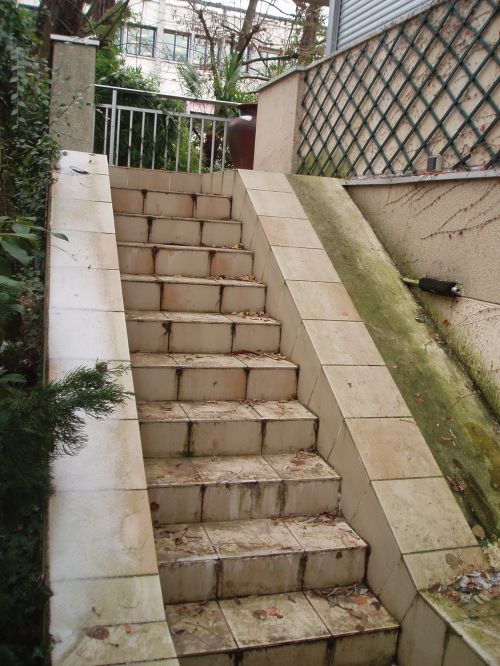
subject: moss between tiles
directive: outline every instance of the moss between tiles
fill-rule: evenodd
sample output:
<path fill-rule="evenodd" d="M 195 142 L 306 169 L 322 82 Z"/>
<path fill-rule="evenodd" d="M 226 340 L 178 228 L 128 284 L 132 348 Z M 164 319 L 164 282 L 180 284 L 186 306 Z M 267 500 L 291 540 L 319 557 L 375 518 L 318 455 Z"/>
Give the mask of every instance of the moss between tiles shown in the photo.
<path fill-rule="evenodd" d="M 481 525 L 488 539 L 495 541 L 500 535 L 500 451 L 498 426 L 488 407 L 475 391 L 470 378 L 456 358 L 452 356 L 445 345 L 438 344 L 427 319 L 423 324 L 415 320 L 423 318 L 416 302 L 371 228 L 339 182 L 335 179 L 290 175 L 289 179 L 334 266 L 342 280 L 410 409 L 466 517 L 477 536 L 481 536 Z M 483 546 L 487 546 L 486 539 L 478 539 Z"/>

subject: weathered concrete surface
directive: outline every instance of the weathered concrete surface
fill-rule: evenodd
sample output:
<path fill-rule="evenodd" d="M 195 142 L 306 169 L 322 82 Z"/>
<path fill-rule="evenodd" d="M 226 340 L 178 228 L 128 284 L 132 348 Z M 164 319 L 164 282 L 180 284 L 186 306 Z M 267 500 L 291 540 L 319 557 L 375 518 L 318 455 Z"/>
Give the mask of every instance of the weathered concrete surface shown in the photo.
<path fill-rule="evenodd" d="M 498 427 L 486 405 L 473 390 L 470 378 L 455 357 L 450 356 L 446 345 L 438 344 L 434 331 L 416 319 L 421 319 L 420 308 L 400 279 L 400 275 L 371 228 L 337 180 L 323 178 L 289 176 L 290 181 L 337 271 L 367 327 L 438 463 L 449 483 L 471 526 L 481 524 L 489 537 L 495 539 L 500 533 L 500 452 Z"/>

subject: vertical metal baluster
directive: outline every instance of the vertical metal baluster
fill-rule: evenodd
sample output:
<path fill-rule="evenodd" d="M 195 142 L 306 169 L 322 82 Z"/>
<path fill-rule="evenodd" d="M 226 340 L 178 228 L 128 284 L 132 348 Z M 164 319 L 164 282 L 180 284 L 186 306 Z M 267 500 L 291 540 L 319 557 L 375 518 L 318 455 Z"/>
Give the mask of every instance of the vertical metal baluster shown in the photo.
<path fill-rule="evenodd" d="M 170 116 L 167 112 L 167 114 L 165 117 L 165 140 L 164 161 L 163 168 L 165 169 L 167 168 L 168 150 L 168 133 L 170 121 Z"/>
<path fill-rule="evenodd" d="M 151 168 L 154 169 L 155 167 L 155 160 L 156 144 L 157 124 L 157 120 L 158 114 L 154 113 L 153 130 L 153 136 L 152 155 L 152 159 Z"/>
<path fill-rule="evenodd" d="M 110 138 L 109 151 L 108 155 L 109 163 L 112 167 L 114 164 L 114 149 L 116 126 L 116 116 L 117 96 L 118 92 L 115 88 L 112 92 L 111 120 Z"/>
<path fill-rule="evenodd" d="M 176 152 L 176 157 L 175 170 L 176 172 L 180 169 L 178 169 L 179 163 L 180 141 L 181 131 L 181 124 L 182 120 L 180 114 L 177 115 L 178 119 L 177 141 Z"/>
<path fill-rule="evenodd" d="M 130 110 L 129 134 L 128 145 L 127 167 L 130 167 L 131 161 L 131 154 L 132 138 L 132 134 L 133 118 L 134 112 Z"/>
<path fill-rule="evenodd" d="M 193 124 L 193 118 L 191 117 L 189 118 L 188 143 L 188 148 L 187 169 L 187 173 L 191 172 L 191 150 L 192 146 Z"/>
<path fill-rule="evenodd" d="M 221 170 L 223 171 L 225 168 L 226 146 L 228 121 L 226 119 L 223 124 L 224 129 L 223 132 L 223 140 L 222 159 Z"/>
<path fill-rule="evenodd" d="M 121 109 L 118 109 L 117 117 L 116 130 L 116 146 L 115 163 L 118 167 L 119 163 L 119 150 L 120 138 L 121 116 Z"/>
<path fill-rule="evenodd" d="M 143 164 L 144 139 L 145 121 L 146 112 L 144 110 L 142 113 L 141 133 L 140 154 L 140 168 L 142 168 Z"/>
<path fill-rule="evenodd" d="M 210 173 L 214 172 L 213 171 L 215 156 L 215 150 L 216 126 L 216 122 L 215 118 L 212 122 L 212 143 L 211 148 L 210 169 Z"/>
<path fill-rule="evenodd" d="M 199 160 L 199 164 L 198 173 L 202 174 L 203 147 L 204 143 L 205 125 L 205 120 L 203 117 L 201 120 L 200 141 Z"/>
<path fill-rule="evenodd" d="M 108 135 L 109 113 L 109 109 L 107 108 L 105 109 L 104 132 L 104 136 L 103 151 L 101 151 L 105 154 L 109 154 L 107 140 L 108 142 Z"/>

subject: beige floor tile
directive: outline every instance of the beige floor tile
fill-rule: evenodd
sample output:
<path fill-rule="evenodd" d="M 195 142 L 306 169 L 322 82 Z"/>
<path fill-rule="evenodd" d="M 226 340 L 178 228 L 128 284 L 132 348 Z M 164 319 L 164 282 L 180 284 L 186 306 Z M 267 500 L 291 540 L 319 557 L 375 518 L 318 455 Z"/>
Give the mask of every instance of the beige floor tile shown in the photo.
<path fill-rule="evenodd" d="M 457 666 L 458 664 L 461 666 L 484 666 L 484 661 L 468 647 L 461 637 L 451 634 L 447 644 L 444 657 L 443 666 Z"/>
<path fill-rule="evenodd" d="M 128 169 L 123 167 L 109 166 L 108 168 L 111 187 L 117 187 L 126 188 L 128 184 Z"/>
<path fill-rule="evenodd" d="M 50 587 L 54 595 L 51 599 L 51 625 L 60 629 L 67 629 L 83 627 L 115 625 L 119 624 L 164 621 L 164 609 L 158 577 L 154 575 L 140 576 L 52 582 Z"/>
<path fill-rule="evenodd" d="M 197 422 L 192 425 L 190 454 L 196 456 L 205 456 L 212 455 L 216 456 L 229 455 L 260 455 L 262 447 L 262 431 L 260 422 L 247 420 L 241 421 L 207 421 Z"/>
<path fill-rule="evenodd" d="M 94 362 L 98 359 L 105 360 L 122 360 L 127 362 L 129 357 L 128 344 L 123 313 L 119 312 L 106 312 L 87 310 L 65 310 L 50 308 L 48 322 L 48 357 L 52 360 L 65 358 L 69 359 L 88 360 Z"/>
<path fill-rule="evenodd" d="M 253 253 L 240 250 L 219 249 L 215 251 L 211 259 L 209 273 L 206 273 L 213 276 L 227 276 L 238 277 L 252 274 Z"/>
<path fill-rule="evenodd" d="M 177 191 L 189 193 L 197 193 L 202 191 L 202 183 L 203 175 L 201 174 L 177 172 L 170 172 L 170 189 L 173 191 Z"/>
<path fill-rule="evenodd" d="M 56 180 L 51 187 L 51 196 L 55 198 L 91 201 L 98 202 L 111 202 L 111 193 L 108 176 L 105 174 L 91 174 L 84 175 L 73 173 L 73 175 L 62 173 L 56 174 Z"/>
<path fill-rule="evenodd" d="M 235 179 L 235 170 L 227 170 L 223 172 L 223 177 L 221 194 L 224 196 L 232 196 L 233 192 L 234 185 Z"/>
<path fill-rule="evenodd" d="M 257 481 L 262 480 L 278 480 L 279 476 L 276 472 L 266 460 L 259 456 L 232 456 L 225 458 L 200 457 L 191 459 L 193 467 L 196 471 L 198 477 L 202 483 L 220 486 L 232 483 L 240 483 Z"/>
<path fill-rule="evenodd" d="M 302 324 L 302 320 L 291 296 L 287 285 L 284 283 L 280 294 L 275 313 L 276 318 L 281 324 L 281 340 L 280 347 L 281 353 L 288 357 L 291 357 L 293 348 L 297 338 L 298 333 Z"/>
<path fill-rule="evenodd" d="M 293 480 L 302 479 L 306 480 L 313 479 L 340 479 L 339 475 L 324 461 L 316 454 L 312 453 L 300 452 L 295 454 L 288 454 L 266 455 L 265 458 L 274 470 L 279 474 L 280 478 L 288 480 Z"/>
<path fill-rule="evenodd" d="M 140 214 L 144 214 L 144 197 L 142 193 L 139 189 L 125 189 L 113 187 L 111 190 L 111 195 L 113 206 L 113 210 L 117 213 Z"/>
<path fill-rule="evenodd" d="M 158 527 L 154 528 L 155 546 L 159 564 L 183 561 L 187 561 L 191 562 L 203 560 L 216 560 L 218 556 L 215 548 L 207 535 L 206 528 L 202 524 L 180 523 L 173 524 L 163 524 Z"/>
<path fill-rule="evenodd" d="M 399 640 L 398 651 L 398 661 L 413 666 L 420 666 L 424 664 L 441 664 L 444 656 L 444 646 L 446 638 L 446 625 L 422 598 L 416 597 L 410 609 L 402 622 L 402 633 Z"/>
<path fill-rule="evenodd" d="M 303 404 L 308 404 L 317 381 L 321 372 L 321 364 L 316 350 L 306 329 L 307 322 L 302 322 L 297 334 L 293 348 L 290 355 L 293 360 L 299 367 L 298 390 L 298 398 Z"/>
<path fill-rule="evenodd" d="M 242 217 L 242 210 L 246 200 L 248 199 L 247 192 L 242 180 L 238 172 L 235 173 L 232 196 L 231 215 L 232 219 L 236 220 L 241 221 Z"/>
<path fill-rule="evenodd" d="M 280 324 L 269 318 L 263 319 L 253 319 L 250 317 L 242 318 L 237 315 L 228 315 L 228 319 L 236 325 L 234 332 L 232 344 L 232 351 L 236 354 L 239 350 L 273 352 L 278 352 L 280 345 Z"/>
<path fill-rule="evenodd" d="M 162 588 L 164 603 L 181 603 L 197 601 L 204 601 L 217 598 L 217 586 L 218 560 L 215 558 L 195 561 L 181 561 L 159 564 L 159 572 Z"/>
<path fill-rule="evenodd" d="M 138 404 L 138 412 L 142 446 L 144 457 L 166 457 L 187 455 L 189 444 L 189 435 L 188 426 L 189 420 L 181 406 L 176 402 L 152 402 Z"/>
<path fill-rule="evenodd" d="M 164 278 L 162 281 L 162 287 L 161 310 L 177 312 L 185 311 L 196 312 L 219 312 L 221 304 L 220 285 L 217 281 L 199 281 L 189 278 Z"/>
<path fill-rule="evenodd" d="M 273 251 L 284 278 L 286 280 L 293 280 L 315 282 L 341 282 L 327 255 L 323 249 L 314 249 L 274 246 Z"/>
<path fill-rule="evenodd" d="M 248 196 L 253 205 L 257 215 L 262 216 L 302 219 L 308 219 L 307 216 L 295 194 L 290 192 L 273 192 L 271 195 L 268 191 L 258 190 L 248 190 Z"/>
<path fill-rule="evenodd" d="M 349 524 L 370 546 L 370 556 L 368 560 L 367 575 L 367 581 L 374 593 L 378 594 L 397 565 L 400 560 L 401 552 L 384 512 L 371 486 L 364 495 L 354 515 L 349 519 Z"/>
<path fill-rule="evenodd" d="M 161 286 L 159 282 L 153 280 L 149 281 L 137 279 L 141 276 L 124 276 L 122 273 L 122 288 L 124 304 L 125 308 L 129 310 L 160 310 L 160 302 Z"/>
<path fill-rule="evenodd" d="M 328 630 L 301 592 L 289 594 L 262 596 L 239 599 L 237 604 L 233 599 L 221 600 L 219 604 L 231 630 L 240 648 L 247 648 L 253 646 L 269 646 L 281 642 L 284 638 L 290 642 L 300 640 L 311 640 L 325 638 L 329 636 Z M 265 620 L 261 619 L 262 615 L 254 611 L 266 611 L 276 609 L 277 615 L 267 615 Z"/>
<path fill-rule="evenodd" d="M 253 400 L 289 400 L 296 397 L 297 389 L 297 376 L 295 366 L 290 365 L 281 367 L 250 367 L 250 372 L 248 376 L 246 391 L 246 398 Z"/>
<path fill-rule="evenodd" d="M 144 216 L 124 215 L 116 214 L 114 217 L 116 233 L 116 240 L 119 242 L 136 242 L 143 243 L 148 242 L 148 229 L 147 218 Z"/>
<path fill-rule="evenodd" d="M 210 601 L 203 604 L 184 604 L 176 606 L 165 606 L 165 612 L 177 653 L 180 657 L 208 652 L 212 654 L 236 649 L 236 644 L 217 601 Z M 197 631 L 191 631 L 194 622 Z"/>
<path fill-rule="evenodd" d="M 148 494 L 151 512 L 151 517 L 154 523 L 183 522 L 196 523 L 201 521 L 202 499 L 202 489 L 200 485 L 170 485 L 163 487 L 153 487 L 148 490 Z"/>
<path fill-rule="evenodd" d="M 227 368 L 213 367 L 185 367 L 178 371 L 178 399 L 194 401 L 207 400 L 219 400 L 244 399 L 247 379 L 244 368 L 240 367 Z"/>
<path fill-rule="evenodd" d="M 401 558 L 378 593 L 378 597 L 384 606 L 390 609 L 395 618 L 401 621 L 405 616 L 415 599 L 418 592 L 412 580 L 407 567 L 402 557 Z"/>
<path fill-rule="evenodd" d="M 248 248 L 250 247 L 255 231 L 258 226 L 258 216 L 248 194 L 247 194 L 244 199 L 239 217 L 235 219 L 241 220 L 242 224 L 242 229 L 241 240 L 243 247 Z M 233 200 L 233 209 L 234 207 L 234 198 Z"/>
<path fill-rule="evenodd" d="M 217 247 L 237 245 L 241 239 L 241 223 L 228 220 L 224 221 L 204 220 L 202 228 L 201 242 L 206 246 L 217 246 Z"/>
<path fill-rule="evenodd" d="M 398 633 L 396 628 L 389 631 L 368 633 L 361 635 L 346 636 L 339 639 L 335 642 L 332 659 L 334 664 L 339 664 L 339 666 L 364 666 L 368 663 L 377 664 L 388 664 L 393 663 L 398 637 Z"/>
<path fill-rule="evenodd" d="M 222 188 L 223 172 L 217 172 L 215 173 L 203 174 L 202 190 L 200 191 L 204 194 L 220 195 Z"/>
<path fill-rule="evenodd" d="M 87 438 L 87 443 L 77 456 L 64 456 L 53 461 L 53 479 L 58 492 L 66 491 L 103 490 L 121 490 L 146 489 L 139 430 L 137 422 L 132 420 L 116 420 L 85 420 L 84 431 Z"/>
<path fill-rule="evenodd" d="M 194 220 L 184 219 L 153 218 L 148 242 L 158 244 L 191 245 L 199 245 L 201 238 L 200 222 Z"/>
<path fill-rule="evenodd" d="M 169 247 L 167 248 L 157 248 L 158 252 L 155 263 L 155 272 L 159 275 L 182 275 L 198 277 L 205 277 L 210 275 L 209 268 L 209 255 L 207 251 L 203 249 L 194 249 Z"/>
<path fill-rule="evenodd" d="M 320 249 L 323 247 L 309 220 L 280 217 L 272 217 L 260 216 L 260 223 L 270 245 L 289 247 L 314 248 Z"/>
<path fill-rule="evenodd" d="M 326 640 L 314 640 L 298 643 L 288 643 L 275 646 L 259 648 L 253 648 L 243 651 L 242 666 L 301 666 L 305 664 L 322 664 L 327 663 L 328 655 L 328 645 Z"/>
<path fill-rule="evenodd" d="M 411 415 L 387 368 L 372 366 L 326 366 L 323 371 L 333 391 L 345 418 L 368 417 L 405 417 Z"/>
<path fill-rule="evenodd" d="M 75 176 L 82 170 L 86 171 L 91 174 L 111 175 L 111 169 L 108 169 L 108 163 L 105 155 L 96 154 L 83 151 L 71 151 L 63 150 L 58 160 L 56 172 L 60 172 Z"/>
<path fill-rule="evenodd" d="M 316 442 L 317 421 L 315 416 L 302 407 L 298 402 L 290 402 L 257 404 L 256 409 L 266 420 L 263 442 L 263 454 L 275 454 L 291 452 L 306 451 L 313 449 Z"/>
<path fill-rule="evenodd" d="M 262 284 L 250 282 L 231 283 L 227 280 L 221 280 L 220 282 L 223 286 L 222 299 L 220 303 L 220 311 L 226 313 L 239 312 L 243 310 L 247 310 L 259 312 L 265 310 L 266 296 L 266 286 Z"/>
<path fill-rule="evenodd" d="M 372 418 L 368 419 L 348 419 L 346 423 L 349 435 L 361 458 L 370 479 L 392 479 L 411 478 L 440 475 L 439 468 L 415 422 L 409 419 L 388 418 L 384 419 Z"/>
<path fill-rule="evenodd" d="M 50 247 L 50 264 L 51 270 L 56 267 L 82 267 L 93 269 L 118 269 L 118 261 L 116 239 L 112 233 L 96 233 L 80 231 L 67 231 L 68 242 L 51 235 L 47 236 Z"/>
<path fill-rule="evenodd" d="M 268 192 L 286 192 L 293 193 L 293 190 L 285 174 L 279 173 L 273 173 L 250 170 L 239 170 L 240 177 L 246 188 L 250 190 L 262 190 Z"/>
<path fill-rule="evenodd" d="M 189 218 L 193 217 L 193 201 L 191 195 L 185 194 L 157 192 L 153 191 L 147 193 L 144 203 L 144 214 L 155 216 L 170 217 L 185 217 Z"/>
<path fill-rule="evenodd" d="M 303 319 L 312 319 L 336 321 L 360 321 L 360 317 L 351 300 L 344 286 L 339 282 L 316 282 L 312 283 L 307 281 L 289 280 L 287 285 L 294 302 Z"/>
<path fill-rule="evenodd" d="M 202 320 L 194 322 L 189 322 L 186 316 L 183 321 L 176 321 L 171 319 L 170 348 L 170 352 L 197 353 L 211 354 L 218 353 L 230 353 L 232 349 L 232 334 L 230 322 L 221 315 L 209 313 L 206 313 L 205 324 Z"/>
<path fill-rule="evenodd" d="M 243 521 L 239 520 L 224 522 L 206 523 L 205 529 L 211 543 L 221 559 L 232 559 L 246 556 L 275 555 L 294 552 L 301 553 L 303 549 L 283 522 L 262 519 L 251 521 Z M 245 596 L 243 592 L 238 596 Z"/>
<path fill-rule="evenodd" d="M 114 229 L 113 208 L 111 203 L 96 201 L 86 201 L 74 199 L 69 199 L 55 198 L 51 197 L 49 201 L 49 206 L 50 212 L 49 216 L 50 222 L 50 227 L 52 231 L 83 231 L 91 233 L 114 233 Z"/>
<path fill-rule="evenodd" d="M 76 493 L 70 492 L 60 493 L 52 497 L 49 503 L 49 564 L 51 581 L 75 579 L 156 574 L 157 570 L 146 492 L 142 490 L 118 491 Z"/>
<path fill-rule="evenodd" d="M 91 269 L 87 267 L 51 266 L 49 270 L 48 296 L 49 306 L 61 310 L 89 310 L 109 312 L 124 312 L 123 300 L 119 270 Z"/>
<path fill-rule="evenodd" d="M 315 478 L 299 480 L 292 479 L 285 481 L 286 491 L 285 499 L 282 511 L 282 515 L 298 515 L 338 511 L 339 503 L 340 483 L 336 478 L 328 479 Z"/>
<path fill-rule="evenodd" d="M 265 285 L 266 283 L 266 311 L 273 316 L 277 317 L 277 309 L 285 282 L 284 281 L 283 275 L 273 252 L 271 251 L 268 255 L 265 266 L 262 280 Z"/>
<path fill-rule="evenodd" d="M 197 195 L 192 216 L 199 219 L 209 218 L 207 219 L 230 219 L 231 215 L 231 201 L 229 197 L 217 197 L 209 195 Z"/>
<path fill-rule="evenodd" d="M 176 370 L 176 364 L 160 367 L 141 367 L 133 365 L 136 361 L 132 360 L 132 371 L 136 398 L 141 401 L 157 400 L 162 401 L 176 400 L 178 396 L 178 382 Z"/>
<path fill-rule="evenodd" d="M 221 420 L 232 422 L 237 422 L 252 421 L 259 418 L 253 404 L 247 404 L 236 401 L 211 401 L 209 402 L 186 402 L 180 403 L 184 411 L 192 421 L 203 422 L 214 422 Z"/>
<path fill-rule="evenodd" d="M 118 244 L 118 251 L 120 270 L 125 274 L 152 275 L 155 271 L 155 260 L 153 248 L 141 245 L 123 244 Z"/>
<path fill-rule="evenodd" d="M 57 633 L 54 649 L 52 653 L 52 664 L 60 666 L 92 666 L 99 664 L 133 663 L 147 659 L 154 660 L 175 657 L 175 651 L 169 635 L 167 626 L 165 622 L 157 622 L 141 624 L 131 624 L 129 628 L 124 625 L 112 626 L 107 627 L 106 640 L 96 640 L 92 633 L 93 627 Z"/>
<path fill-rule="evenodd" d="M 444 478 L 423 478 L 421 479 L 412 479 L 377 481 L 373 482 L 375 492 L 381 503 L 393 532 L 403 553 L 426 551 L 465 546 L 475 546 L 477 542 L 468 525 Z"/>
<path fill-rule="evenodd" d="M 128 187 L 132 188 L 154 190 L 164 190 L 173 189 L 171 186 L 171 173 L 166 171 L 155 169 L 128 168 Z"/>
<path fill-rule="evenodd" d="M 170 335 L 167 328 L 168 324 L 166 320 L 157 318 L 157 321 L 145 321 L 137 319 L 127 319 L 127 332 L 129 343 L 130 352 L 156 352 L 167 353 L 169 350 L 169 343 Z M 156 312 L 160 315 L 164 313 Z"/>
<path fill-rule="evenodd" d="M 479 545 L 466 548 L 457 548 L 418 553 L 404 554 L 403 559 L 407 567 L 417 589 L 426 589 L 438 582 L 445 584 L 450 584 L 455 581 L 457 577 L 475 571 L 481 571 L 489 568 L 483 552 Z M 451 559 L 453 567 L 448 563 Z"/>

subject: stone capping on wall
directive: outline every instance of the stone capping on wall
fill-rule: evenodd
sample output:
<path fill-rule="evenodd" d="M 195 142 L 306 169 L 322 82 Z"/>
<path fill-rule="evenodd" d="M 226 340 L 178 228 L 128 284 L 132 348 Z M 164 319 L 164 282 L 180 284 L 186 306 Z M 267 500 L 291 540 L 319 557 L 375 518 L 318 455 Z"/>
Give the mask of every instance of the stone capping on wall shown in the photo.
<path fill-rule="evenodd" d="M 167 666 L 178 664 L 165 620 L 146 486 L 135 400 L 131 399 L 105 420 L 86 420 L 87 446 L 78 456 L 57 458 L 53 464 L 54 493 L 48 506 L 48 582 L 53 593 L 50 603 L 50 632 L 54 640 L 52 664 L 109 664 L 160 661 Z M 130 363 L 106 156 L 80 152 L 63 152 L 50 191 L 49 228 L 67 235 L 69 243 L 49 235 L 47 271 L 47 311 L 48 323 L 46 361 L 48 379 L 58 379 L 77 366 L 92 366 L 97 360 L 109 362 L 110 367 Z M 127 389 L 133 391 L 130 369 L 121 379 Z M 109 632 L 103 641 L 95 638 L 104 627 Z"/>
<path fill-rule="evenodd" d="M 460 629 L 444 619 L 441 610 L 419 592 L 438 582 L 451 583 L 460 573 L 488 567 L 481 550 L 390 374 L 285 175 L 276 173 L 239 170 L 234 183 L 232 217 L 243 222 L 242 244 L 255 252 L 253 274 L 267 285 L 267 312 L 282 322 L 281 352 L 299 365 L 298 399 L 320 418 L 318 452 L 343 475 L 341 509 L 348 522 L 371 547 L 366 580 L 371 588 L 402 626 L 399 648 L 399 662 L 405 666 L 421 666 L 425 664 L 490 663 L 489 658 L 481 655 L 481 647 L 468 645 L 460 636 Z M 222 181 L 224 176 L 207 174 L 204 178 L 204 190 Z M 453 555 L 458 568 L 451 568 L 448 561 Z"/>

